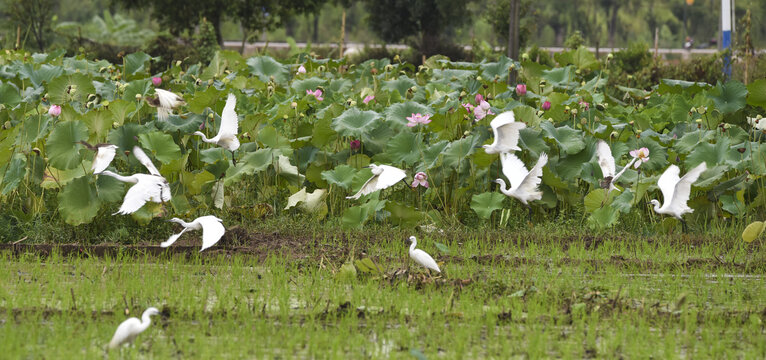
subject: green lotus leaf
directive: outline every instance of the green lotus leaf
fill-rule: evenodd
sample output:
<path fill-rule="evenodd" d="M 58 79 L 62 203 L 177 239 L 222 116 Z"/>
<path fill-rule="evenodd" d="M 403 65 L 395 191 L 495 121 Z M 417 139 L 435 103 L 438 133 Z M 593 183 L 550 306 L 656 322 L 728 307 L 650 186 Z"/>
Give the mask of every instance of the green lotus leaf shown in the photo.
<path fill-rule="evenodd" d="M 410 88 L 416 86 L 417 84 L 414 80 L 406 76 L 402 76 L 397 79 L 385 81 L 383 81 L 381 88 L 383 90 L 387 90 L 392 92 L 397 91 L 400 96 L 404 97 L 407 93 Z"/>
<path fill-rule="evenodd" d="M 320 148 L 326 145 L 332 141 L 336 137 L 337 133 L 333 130 L 332 125 L 332 119 L 320 119 L 314 124 L 311 142 L 312 145 L 318 148 Z"/>
<path fill-rule="evenodd" d="M 414 114 L 419 113 L 424 115 L 429 114 L 433 115 L 434 113 L 433 109 L 425 105 L 412 101 L 394 104 L 390 106 L 384 111 L 385 119 L 389 124 L 393 124 L 391 128 L 402 129 L 407 129 L 408 120 L 406 118 L 411 116 Z"/>
<path fill-rule="evenodd" d="M 90 132 L 91 136 L 90 140 L 93 142 L 99 142 L 107 137 L 108 132 L 112 129 L 113 119 L 112 115 L 108 111 L 98 110 L 91 110 L 82 117 Z"/>
<path fill-rule="evenodd" d="M 357 206 L 352 206 L 344 211 L 341 221 L 344 228 L 362 228 L 372 215 L 373 216 L 378 211 L 382 210 L 387 202 L 386 200 L 369 199 L 365 204 Z"/>
<path fill-rule="evenodd" d="M 414 133 L 407 131 L 403 131 L 391 139 L 386 148 L 386 153 L 391 162 L 394 164 L 404 163 L 408 165 L 412 165 L 421 158 L 421 154 L 419 150 L 419 144 L 421 144 L 421 140 Z"/>
<path fill-rule="evenodd" d="M 14 191 L 26 176 L 27 172 L 26 162 L 26 157 L 22 154 L 17 153 L 13 157 L 8 167 L 4 172 L 4 176 L 0 179 L 0 183 L 2 186 L 2 191 L 0 194 L 6 195 Z"/>
<path fill-rule="evenodd" d="M 504 194 L 497 192 L 487 192 L 473 195 L 472 198 L 470 207 L 475 211 L 480 218 L 485 219 L 489 219 L 493 211 L 498 210 L 503 208 L 503 202 L 506 197 Z"/>
<path fill-rule="evenodd" d="M 390 213 L 389 220 L 394 224 L 400 226 L 411 227 L 417 225 L 424 217 L 424 213 L 411 206 L 409 206 L 396 202 L 388 201 L 385 206 L 385 210 Z"/>
<path fill-rule="evenodd" d="M 212 164 L 222 160 L 227 160 L 226 156 L 222 148 L 216 147 L 212 148 L 206 149 L 200 151 L 200 160 L 208 164 Z"/>
<path fill-rule="evenodd" d="M 594 211 L 587 219 L 589 227 L 600 230 L 608 228 L 614 226 L 617 222 L 619 218 L 619 212 L 614 208 L 609 206 L 605 206 Z"/>
<path fill-rule="evenodd" d="M 125 121 L 128 117 L 132 116 L 136 109 L 136 103 L 133 101 L 129 101 L 122 99 L 117 99 L 109 103 L 107 107 L 112 115 L 112 121 L 118 125 L 116 126 L 121 126 Z"/>
<path fill-rule="evenodd" d="M 712 98 L 715 104 L 716 108 L 724 114 L 729 114 L 737 111 L 745 107 L 748 93 L 747 87 L 739 81 L 732 80 L 723 84 L 719 83 L 717 85 L 709 96 Z"/>
<path fill-rule="evenodd" d="M 187 191 L 186 194 L 189 195 L 196 195 L 201 193 L 204 185 L 208 183 L 216 180 L 214 175 L 207 171 L 190 172 L 183 171 L 181 174 L 181 181 L 185 186 Z"/>
<path fill-rule="evenodd" d="M 192 113 L 203 113 L 206 108 L 214 108 L 219 99 L 222 99 L 222 92 L 218 90 L 214 87 L 209 87 L 203 91 L 199 91 L 195 93 L 193 98 L 189 99 L 188 103 L 188 107 Z"/>
<path fill-rule="evenodd" d="M 722 165 L 735 166 L 740 160 L 739 153 L 733 148 L 731 146 L 729 139 L 725 137 L 718 137 L 717 143 L 713 144 L 705 142 L 697 145 L 691 153 L 686 158 L 685 163 L 689 169 L 703 162 L 707 163 L 709 167 L 716 165 Z"/>
<path fill-rule="evenodd" d="M 482 73 L 481 71 L 481 76 L 486 79 L 490 80 L 494 79 L 498 79 L 501 81 L 507 80 L 508 75 L 510 66 L 515 63 L 511 59 L 503 55 L 497 62 L 492 62 L 486 63 L 481 65 Z"/>
<path fill-rule="evenodd" d="M 95 93 L 95 88 L 92 83 L 91 78 L 84 74 L 80 73 L 72 73 L 74 74 L 60 76 L 50 81 L 48 88 L 49 97 L 52 104 L 63 104 L 73 100 L 85 103 L 89 94 Z"/>
<path fill-rule="evenodd" d="M 148 130 L 144 127 L 134 123 L 128 123 L 111 130 L 107 138 L 109 143 L 116 145 L 122 151 L 131 151 L 134 146 L 138 145 L 138 136 Z"/>
<path fill-rule="evenodd" d="M 748 94 L 747 99 L 747 104 L 761 107 L 761 109 L 766 110 L 766 79 L 759 79 L 747 85 Z"/>
<path fill-rule="evenodd" d="M 205 116 L 201 114 L 191 113 L 181 115 L 170 115 L 166 120 L 155 122 L 155 126 L 159 129 L 168 132 L 175 132 L 177 131 L 183 134 L 190 134 L 199 130 L 200 126 L 205 120 Z"/>
<path fill-rule="evenodd" d="M 615 191 L 610 191 L 607 196 L 607 190 L 599 188 L 594 190 L 589 193 L 584 197 L 583 202 L 586 212 L 592 213 L 598 209 L 605 207 L 610 205 L 612 201 L 619 192 Z"/>
<path fill-rule="evenodd" d="M 128 82 L 124 90 L 123 98 L 129 101 L 134 100 L 139 93 L 142 97 L 146 97 L 152 90 L 152 84 L 150 79 L 143 79 L 139 80 L 135 80 Z"/>
<path fill-rule="evenodd" d="M 29 63 L 25 63 L 19 70 L 19 74 L 22 79 L 25 78 L 29 79 L 34 87 L 38 87 L 42 86 L 44 82 L 50 83 L 51 80 L 63 74 L 63 67 L 49 64 L 42 64 L 38 69 L 34 69 L 33 65 Z"/>
<path fill-rule="evenodd" d="M 261 56 L 259 57 L 252 57 L 247 60 L 247 64 L 249 67 L 251 73 L 259 78 L 259 80 L 265 83 L 269 82 L 272 76 L 277 84 L 282 84 L 287 82 L 290 73 L 287 68 L 287 67 L 272 58 L 268 56 Z"/>
<path fill-rule="evenodd" d="M 157 131 L 140 134 L 138 137 L 143 148 L 151 152 L 155 158 L 164 164 L 167 164 L 180 158 L 182 154 L 180 149 L 171 136 L 167 134 Z"/>
<path fill-rule="evenodd" d="M 335 169 L 331 170 L 327 170 L 322 172 L 321 177 L 330 184 L 333 184 L 339 186 L 344 189 L 348 189 L 351 187 L 353 178 L 357 172 L 357 170 L 350 166 L 346 165 L 338 165 Z"/>
<path fill-rule="evenodd" d="M 332 122 L 332 126 L 335 131 L 344 136 L 352 136 L 359 137 L 373 129 L 375 125 L 375 120 L 380 119 L 380 114 L 373 111 L 362 111 L 355 107 L 349 109 L 344 112 Z"/>
<path fill-rule="evenodd" d="M 33 143 L 39 139 L 44 138 L 50 130 L 53 121 L 51 117 L 42 115 L 44 116 L 31 116 L 25 119 L 23 123 L 23 128 L 24 130 L 21 134 L 18 145 L 28 145 Z"/>
<path fill-rule="evenodd" d="M 291 87 L 295 92 L 298 97 L 302 97 L 306 95 L 308 90 L 313 91 L 320 87 L 324 88 L 327 84 L 327 80 L 316 77 L 311 77 L 311 78 L 296 80 L 293 81 Z"/>
<path fill-rule="evenodd" d="M 136 73 L 145 71 L 147 68 L 147 63 L 151 60 L 151 56 L 145 53 L 141 52 L 136 52 L 124 56 L 125 65 L 124 72 L 128 75 L 135 75 Z"/>
<path fill-rule="evenodd" d="M 14 84 L 10 83 L 0 83 L 0 103 L 12 107 L 22 102 L 22 97 L 20 96 L 18 88 Z"/>
<path fill-rule="evenodd" d="M 80 165 L 82 158 L 79 151 L 84 148 L 79 142 L 88 140 L 88 131 L 87 127 L 83 122 L 74 120 L 61 122 L 55 126 L 48 139 L 46 149 L 46 154 L 49 160 L 50 165 L 59 169 L 70 169 Z"/>
<path fill-rule="evenodd" d="M 113 203 L 122 202 L 126 186 L 120 181 L 110 176 L 105 176 L 99 175 L 96 182 L 98 198 L 103 202 Z"/>
<path fill-rule="evenodd" d="M 101 204 L 96 187 L 89 180 L 90 176 L 83 176 L 70 181 L 58 195 L 58 209 L 66 223 L 75 226 L 91 222 L 93 218 L 97 215 Z"/>
<path fill-rule="evenodd" d="M 475 136 L 472 136 L 454 141 L 449 144 L 443 153 L 442 161 L 444 166 L 456 169 L 465 158 L 475 152 L 477 146 L 480 138 Z"/>
<path fill-rule="evenodd" d="M 552 139 L 560 146 L 562 150 L 568 154 L 577 154 L 585 148 L 585 143 L 583 139 L 582 131 L 573 129 L 567 125 L 556 128 L 551 122 L 545 121 L 540 124 L 540 126 L 547 138 Z"/>
<path fill-rule="evenodd" d="M 293 165 L 288 157 L 283 155 L 279 155 L 276 160 L 273 164 L 278 175 L 284 178 L 294 185 L 298 186 L 298 185 L 302 184 L 305 179 L 305 176 L 299 173 L 297 166 Z"/>
<path fill-rule="evenodd" d="M 742 234 L 743 241 L 750 243 L 752 242 L 762 234 L 766 228 L 766 222 L 760 221 L 755 221 L 747 226 L 744 230 Z"/>

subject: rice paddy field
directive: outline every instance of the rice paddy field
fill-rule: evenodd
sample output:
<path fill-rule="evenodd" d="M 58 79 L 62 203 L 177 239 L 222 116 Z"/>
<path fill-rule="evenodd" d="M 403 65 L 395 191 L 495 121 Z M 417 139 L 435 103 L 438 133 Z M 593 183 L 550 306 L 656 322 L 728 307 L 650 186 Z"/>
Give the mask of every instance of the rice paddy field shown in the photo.
<path fill-rule="evenodd" d="M 481 235 L 420 233 L 419 247 L 434 255 L 444 273 L 432 276 L 408 259 L 406 238 L 399 230 L 383 228 L 360 234 L 327 231 L 308 234 L 252 233 L 236 240 L 224 239 L 218 249 L 199 254 L 197 244 L 164 250 L 154 246 L 84 246 L 6 245 L 0 253 L 0 348 L 7 359 L 76 358 L 238 359 L 243 358 L 418 358 L 717 358 L 763 359 L 766 355 L 766 280 L 766 260 L 754 244 L 730 243 L 713 236 L 638 237 L 618 234 L 598 237 L 559 235 L 561 230 L 537 227 L 512 234 L 488 232 Z M 133 346 L 107 352 L 106 347 L 118 323 L 130 316 L 138 316 L 150 305 L 162 310 Z"/>

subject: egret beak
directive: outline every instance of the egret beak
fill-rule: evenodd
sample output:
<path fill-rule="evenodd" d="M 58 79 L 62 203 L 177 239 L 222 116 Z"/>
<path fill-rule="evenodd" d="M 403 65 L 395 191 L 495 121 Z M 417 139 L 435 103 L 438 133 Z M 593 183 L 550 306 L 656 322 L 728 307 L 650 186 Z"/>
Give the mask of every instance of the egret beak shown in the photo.
<path fill-rule="evenodd" d="M 371 168 L 371 166 L 367 165 L 369 166 L 365 166 L 362 168 Z"/>

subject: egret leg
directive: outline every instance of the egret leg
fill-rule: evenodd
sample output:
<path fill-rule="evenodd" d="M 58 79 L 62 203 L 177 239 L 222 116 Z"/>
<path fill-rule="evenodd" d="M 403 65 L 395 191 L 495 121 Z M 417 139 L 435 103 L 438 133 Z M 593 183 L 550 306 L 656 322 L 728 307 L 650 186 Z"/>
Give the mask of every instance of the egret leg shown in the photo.
<path fill-rule="evenodd" d="M 236 159 L 234 153 L 234 151 L 231 151 L 232 157 L 233 166 L 236 166 Z"/>
<path fill-rule="evenodd" d="M 685 220 L 681 219 L 680 220 L 682 224 L 682 230 L 684 233 L 688 233 L 688 226 Z"/>
<path fill-rule="evenodd" d="M 532 211 L 531 206 L 527 205 L 526 206 L 528 210 L 528 222 L 531 223 L 532 221 Z"/>

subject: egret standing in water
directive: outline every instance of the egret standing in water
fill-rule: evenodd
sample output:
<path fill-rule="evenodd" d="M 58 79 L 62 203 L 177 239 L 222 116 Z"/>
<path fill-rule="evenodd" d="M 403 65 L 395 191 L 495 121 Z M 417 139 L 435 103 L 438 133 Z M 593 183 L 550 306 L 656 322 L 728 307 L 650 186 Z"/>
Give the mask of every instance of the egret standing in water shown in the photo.
<path fill-rule="evenodd" d="M 657 184 L 663 194 L 664 204 L 661 206 L 659 201 L 654 199 L 649 202 L 653 205 L 654 211 L 659 214 L 663 214 L 672 216 L 681 221 L 684 233 L 688 230 L 686 222 L 682 217 L 684 214 L 693 212 L 693 209 L 689 208 L 687 204 L 690 197 L 690 190 L 692 185 L 706 169 L 706 163 L 702 162 L 697 166 L 686 173 L 683 177 L 679 177 L 680 173 L 680 169 L 675 165 L 671 165 L 659 178 Z"/>
<path fill-rule="evenodd" d="M 522 149 L 518 147 L 519 135 L 519 131 L 525 128 L 526 124 L 522 122 L 515 122 L 515 116 L 513 111 L 507 111 L 496 116 L 490 123 L 494 136 L 494 140 L 492 144 L 486 145 L 482 145 L 486 153 L 491 154 L 503 153 L 513 151 L 519 151 Z"/>
<path fill-rule="evenodd" d="M 147 329 L 151 323 L 151 316 L 160 314 L 159 310 L 153 307 L 150 307 L 143 312 L 141 321 L 140 319 L 133 317 L 122 322 L 118 327 L 113 337 L 108 345 L 109 349 L 114 349 L 124 345 L 132 343 L 138 335 Z"/>
<path fill-rule="evenodd" d="M 614 190 L 618 190 L 614 185 L 616 182 L 635 161 L 639 159 L 638 157 L 633 157 L 620 172 L 615 174 L 616 168 L 616 163 L 609 146 L 604 140 L 598 140 L 596 153 L 597 151 L 598 162 L 602 172 L 603 179 L 600 184 L 601 188 L 608 189 L 607 192 Z"/>
<path fill-rule="evenodd" d="M 499 178 L 494 181 L 500 185 L 500 191 L 507 196 L 516 198 L 524 204 L 529 210 L 529 219 L 531 222 L 532 210 L 528 202 L 542 199 L 542 193 L 538 187 L 541 182 L 541 178 L 543 171 L 543 167 L 548 162 L 548 157 L 546 153 L 541 153 L 536 164 L 529 172 L 522 161 L 512 153 L 501 153 L 501 159 L 502 171 L 509 180 L 511 187 L 507 188 L 504 180 Z"/>
<path fill-rule="evenodd" d="M 348 199 L 359 199 L 360 197 L 392 186 L 406 177 L 406 173 L 402 170 L 398 168 L 386 165 L 379 165 L 371 164 L 367 167 L 371 168 L 373 175 L 367 180 L 356 194 L 346 197 Z"/>
<path fill-rule="evenodd" d="M 155 97 L 150 96 L 146 98 L 147 104 L 153 107 L 156 107 L 158 112 L 158 120 L 166 120 L 174 108 L 186 104 L 185 100 L 179 95 L 169 91 L 161 89 L 155 89 Z"/>
<path fill-rule="evenodd" d="M 222 223 L 222 219 L 216 217 L 211 215 L 196 218 L 193 222 L 188 223 L 178 218 L 173 218 L 168 221 L 180 224 L 185 228 L 180 233 L 174 234 L 166 241 L 161 243 L 161 247 L 165 248 L 171 245 L 187 230 L 201 230 L 203 231 L 201 252 L 217 243 L 225 233 L 225 229 Z"/>
<path fill-rule="evenodd" d="M 120 209 L 112 215 L 121 214 L 130 214 L 140 209 L 146 202 L 150 201 L 158 203 L 167 202 L 171 200 L 171 194 L 168 181 L 163 177 L 148 157 L 138 146 L 133 147 L 133 155 L 149 170 L 150 174 L 144 174 L 140 173 L 129 176 L 123 176 L 107 170 L 101 173 L 115 178 L 120 181 L 134 184 L 127 192 Z"/>
<path fill-rule="evenodd" d="M 88 148 L 88 149 L 96 152 L 96 156 L 95 154 L 92 165 L 92 170 L 93 174 L 100 174 L 108 167 L 115 156 L 118 147 L 115 145 L 103 143 L 94 145 L 90 145 L 90 144 L 84 141 L 80 141 L 80 143 Z"/>
<path fill-rule="evenodd" d="M 424 267 L 431 270 L 435 271 L 439 274 L 441 272 L 439 267 L 435 260 L 427 253 L 424 250 L 416 249 L 417 241 L 415 236 L 410 236 L 409 240 L 411 243 L 409 250 L 409 255 L 412 260 Z"/>
<path fill-rule="evenodd" d="M 237 137 L 238 129 L 238 116 L 235 110 L 236 104 L 236 95 L 229 93 L 225 106 L 221 114 L 221 120 L 218 134 L 212 138 L 207 138 L 204 133 L 197 131 L 194 134 L 202 137 L 202 141 L 209 143 L 215 144 L 223 148 L 232 152 L 232 159 L 234 159 L 234 151 L 240 147 L 240 143 Z M 236 164 L 235 160 L 232 161 Z"/>

